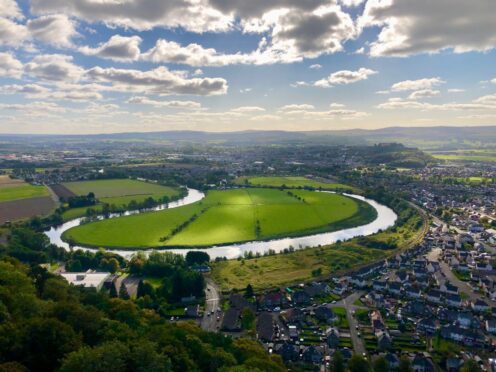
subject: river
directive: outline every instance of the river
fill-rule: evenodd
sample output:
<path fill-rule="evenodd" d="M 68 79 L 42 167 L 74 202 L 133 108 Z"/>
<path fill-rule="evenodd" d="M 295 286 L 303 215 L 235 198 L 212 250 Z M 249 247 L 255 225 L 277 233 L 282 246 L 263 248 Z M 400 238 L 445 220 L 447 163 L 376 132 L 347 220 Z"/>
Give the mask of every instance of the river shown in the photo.
<path fill-rule="evenodd" d="M 234 259 L 244 255 L 247 252 L 259 253 L 262 255 L 270 250 L 272 250 L 278 253 L 291 246 L 297 249 L 331 244 L 340 241 L 348 240 L 355 237 L 370 235 L 393 226 L 397 218 L 397 216 L 393 210 L 386 206 L 380 204 L 373 200 L 358 195 L 348 194 L 344 195 L 367 202 L 377 211 L 377 218 L 372 222 L 365 225 L 332 232 L 315 234 L 306 236 L 290 238 L 284 238 L 265 241 L 257 241 L 221 246 L 215 246 L 203 249 L 162 249 L 179 254 L 185 254 L 189 251 L 195 250 L 207 252 L 213 260 L 218 257 L 225 257 L 229 259 Z M 56 227 L 52 227 L 49 231 L 45 232 L 51 243 L 68 250 L 71 249 L 68 243 L 64 242 L 61 237 L 66 230 L 79 225 L 84 218 L 77 218 Z M 205 195 L 200 191 L 193 189 L 188 189 L 188 195 L 182 199 L 172 202 L 167 205 L 161 205 L 145 212 L 162 210 L 168 208 L 175 208 L 196 202 L 204 198 Z M 107 249 L 128 258 L 139 250 L 119 250 Z M 142 213 L 146 211 L 130 211 L 123 214 L 111 214 L 108 218 L 117 218 L 121 216 Z M 73 246 L 72 249 L 80 249 L 85 250 L 96 251 L 92 248 Z M 140 250 L 139 251 L 150 252 L 151 250 Z"/>

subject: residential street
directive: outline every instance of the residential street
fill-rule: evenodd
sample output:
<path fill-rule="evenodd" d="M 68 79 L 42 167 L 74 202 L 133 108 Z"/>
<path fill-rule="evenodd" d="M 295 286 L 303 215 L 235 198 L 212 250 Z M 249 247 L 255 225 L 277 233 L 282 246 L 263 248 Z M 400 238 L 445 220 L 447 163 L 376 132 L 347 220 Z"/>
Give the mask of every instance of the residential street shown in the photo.
<path fill-rule="evenodd" d="M 427 255 L 427 259 L 433 261 L 439 261 L 442 272 L 446 278 L 448 280 L 454 285 L 458 287 L 467 297 L 472 302 L 478 299 L 482 299 L 483 300 L 492 306 L 496 306 L 496 301 L 493 301 L 488 298 L 477 293 L 473 292 L 472 288 L 465 282 L 458 279 L 454 274 L 448 264 L 440 259 L 441 252 L 441 248 L 435 248 Z"/>
<path fill-rule="evenodd" d="M 201 321 L 201 326 L 204 330 L 209 331 L 217 331 L 221 323 L 222 319 L 222 314 L 216 310 L 220 308 L 220 291 L 216 284 L 209 278 L 206 278 L 206 285 L 205 292 L 206 298 L 204 315 Z M 219 320 L 216 319 L 219 315 Z"/>
<path fill-rule="evenodd" d="M 340 301 L 335 304 L 330 305 L 330 307 L 343 307 L 345 308 L 350 331 L 350 335 L 355 353 L 362 355 L 366 350 L 364 346 L 362 338 L 358 336 L 357 326 L 358 322 L 352 312 L 357 309 L 363 307 L 353 304 L 365 293 L 362 291 L 357 291 Z"/>

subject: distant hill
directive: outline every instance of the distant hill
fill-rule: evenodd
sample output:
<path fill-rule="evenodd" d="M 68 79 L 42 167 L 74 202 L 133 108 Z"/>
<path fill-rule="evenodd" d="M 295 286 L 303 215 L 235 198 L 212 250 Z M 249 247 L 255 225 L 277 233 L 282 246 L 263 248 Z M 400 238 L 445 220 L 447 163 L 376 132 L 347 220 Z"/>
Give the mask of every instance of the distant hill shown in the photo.
<path fill-rule="evenodd" d="M 496 139 L 496 126 L 472 127 L 459 127 L 440 126 L 436 127 L 393 127 L 374 130 L 364 130 L 360 129 L 329 131 L 296 132 L 280 131 L 251 131 L 229 132 L 172 131 L 164 132 L 130 133 L 124 133 L 89 135 L 0 135 L 0 141 L 13 142 L 46 142 L 63 140 L 67 142 L 102 141 L 146 141 L 176 144 L 193 144 L 197 143 L 206 144 L 237 145 L 297 144 L 334 145 L 365 145 L 394 142 L 403 144 L 409 147 L 415 147 L 425 150 L 442 150 L 495 147 Z"/>

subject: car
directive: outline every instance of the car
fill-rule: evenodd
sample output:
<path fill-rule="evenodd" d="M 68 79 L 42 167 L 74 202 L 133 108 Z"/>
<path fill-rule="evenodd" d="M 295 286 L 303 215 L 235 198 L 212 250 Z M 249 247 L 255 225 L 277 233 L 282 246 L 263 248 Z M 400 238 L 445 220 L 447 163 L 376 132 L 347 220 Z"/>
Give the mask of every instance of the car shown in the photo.
<path fill-rule="evenodd" d="M 272 310 L 275 312 L 279 312 L 281 310 L 280 307 L 276 307 Z"/>
<path fill-rule="evenodd" d="M 334 300 L 333 299 L 332 304 L 336 304 L 337 302 L 338 301 Z"/>
<path fill-rule="evenodd" d="M 359 330 L 359 325 L 356 325 L 356 330 Z"/>
<path fill-rule="evenodd" d="M 361 333 L 359 331 L 357 334 L 358 337 L 361 337 Z"/>

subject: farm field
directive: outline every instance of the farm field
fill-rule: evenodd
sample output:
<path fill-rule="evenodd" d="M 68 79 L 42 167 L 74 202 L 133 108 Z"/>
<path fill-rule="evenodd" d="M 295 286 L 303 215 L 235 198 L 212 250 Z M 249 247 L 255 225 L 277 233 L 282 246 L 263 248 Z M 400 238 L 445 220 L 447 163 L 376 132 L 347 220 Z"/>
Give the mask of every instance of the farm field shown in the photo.
<path fill-rule="evenodd" d="M 354 190 L 354 188 L 350 186 L 338 183 L 329 183 L 308 178 L 295 176 L 293 177 L 285 177 L 281 176 L 273 177 L 252 177 L 249 176 L 245 177 L 240 177 L 235 180 L 235 184 L 244 185 L 248 184 L 254 186 L 258 186 L 279 187 L 284 186 L 288 188 L 299 188 L 310 187 L 318 189 L 320 188 L 330 190 Z"/>
<path fill-rule="evenodd" d="M 224 191 L 211 190 L 202 201 L 179 208 L 89 223 L 76 227 L 65 232 L 64 239 L 89 246 L 114 248 L 177 247 L 196 247 L 289 236 L 295 236 L 327 231 L 366 224 L 376 217 L 376 211 L 367 204 L 342 195 L 299 190 L 291 192 L 271 189 L 236 189 Z"/>
<path fill-rule="evenodd" d="M 45 186 L 35 186 L 24 183 L 20 183 L 16 184 L 12 184 L 8 187 L 0 187 L 0 203 L 2 202 L 39 197 L 49 196 L 49 193 Z"/>
<path fill-rule="evenodd" d="M 112 179 L 108 180 L 99 180 L 91 181 L 71 182 L 63 184 L 67 189 L 77 195 L 86 195 L 92 191 L 100 201 L 104 203 L 119 205 L 123 205 L 127 204 L 132 200 L 139 202 L 143 201 L 147 198 L 151 197 L 155 199 L 163 198 L 164 196 L 173 197 L 179 195 L 179 190 L 174 188 L 157 184 L 142 181 L 127 179 Z"/>
<path fill-rule="evenodd" d="M 48 189 L 44 186 L 33 186 L 19 179 L 13 179 L 3 174 L 0 178 L 0 224 L 10 221 L 15 221 L 48 214 L 55 208 L 55 204 L 50 196 Z"/>
<path fill-rule="evenodd" d="M 496 162 L 496 156 L 494 155 L 456 155 L 448 154 L 450 155 L 444 154 L 433 154 L 432 156 L 437 159 L 443 160 L 462 161 L 484 162 Z"/>

